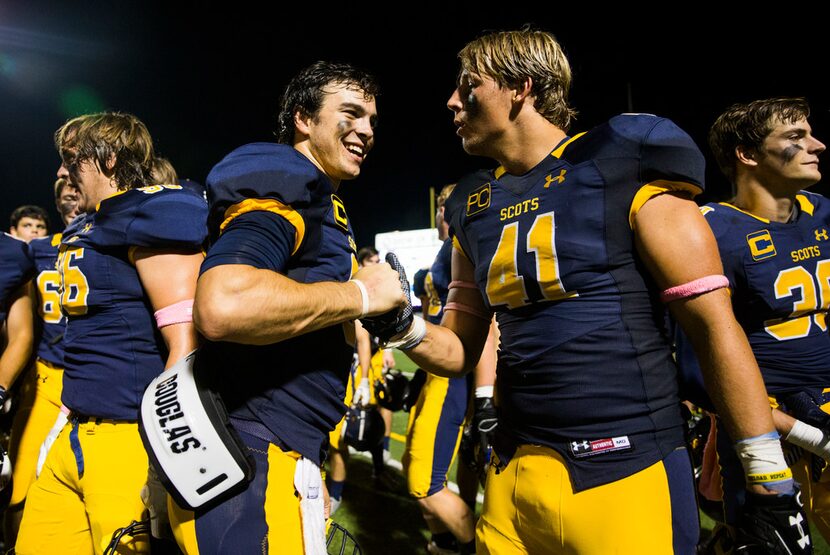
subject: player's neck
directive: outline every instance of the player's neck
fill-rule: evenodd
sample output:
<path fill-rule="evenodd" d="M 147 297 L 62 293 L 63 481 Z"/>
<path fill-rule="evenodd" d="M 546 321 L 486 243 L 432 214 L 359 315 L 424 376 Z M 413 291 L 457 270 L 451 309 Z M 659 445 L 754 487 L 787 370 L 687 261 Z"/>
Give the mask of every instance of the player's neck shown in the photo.
<path fill-rule="evenodd" d="M 506 138 L 497 159 L 502 166 L 512 175 L 523 175 L 537 165 L 552 152 L 555 147 L 566 137 L 566 133 L 561 129 L 545 120 L 540 121 L 534 121 L 516 125 L 511 136 Z"/>
<path fill-rule="evenodd" d="M 738 192 L 732 203 L 736 207 L 759 217 L 775 222 L 786 223 L 792 219 L 796 205 L 796 191 L 774 191 L 753 181 L 749 181 L 738 186 Z"/>

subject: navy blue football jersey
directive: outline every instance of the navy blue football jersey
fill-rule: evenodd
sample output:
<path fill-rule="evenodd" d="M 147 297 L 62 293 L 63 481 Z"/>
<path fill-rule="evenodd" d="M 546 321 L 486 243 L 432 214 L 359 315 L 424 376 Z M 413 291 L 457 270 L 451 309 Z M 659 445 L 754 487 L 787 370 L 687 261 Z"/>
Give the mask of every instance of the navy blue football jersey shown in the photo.
<path fill-rule="evenodd" d="M 211 217 L 210 234 L 215 240 L 202 267 L 202 273 L 222 264 L 243 264 L 280 273 L 298 282 L 347 281 L 357 268 L 355 241 L 343 203 L 335 194 L 331 181 L 303 155 L 288 145 L 257 143 L 243 146 L 232 152 L 210 171 L 207 181 Z M 221 394 L 232 418 L 260 422 L 268 428 L 282 448 L 293 450 L 320 464 L 327 448 L 328 436 L 345 412 L 344 397 L 354 347 L 346 343 L 343 326 L 338 325 L 308 333 L 271 345 L 255 346 L 224 342 L 208 342 L 200 349 L 196 364 L 202 379 Z"/>
<path fill-rule="evenodd" d="M 413 295 L 419 298 L 423 297 L 427 295 L 425 288 L 425 282 L 426 276 L 429 272 L 429 268 L 422 268 L 416 271 L 412 279 L 412 285 Z"/>
<path fill-rule="evenodd" d="M 440 324 L 443 314 L 443 308 L 446 303 L 451 275 L 452 240 L 447 238 L 442 245 L 431 267 L 424 280 L 424 288 L 428 301 L 428 306 L 425 312 L 429 321 L 435 324 Z"/>
<path fill-rule="evenodd" d="M 457 246 L 474 265 L 476 282 L 487 305 L 496 312 L 501 335 L 497 382 L 499 405 L 497 452 L 504 460 L 518 444 L 542 444 L 559 451 L 568 463 L 576 491 L 628 476 L 658 461 L 684 443 L 677 391 L 677 376 L 656 287 L 635 252 L 632 223 L 638 209 L 652 196 L 668 191 L 683 191 L 693 195 L 703 190 L 704 158 L 690 137 L 669 120 L 647 115 L 621 115 L 586 133 L 564 140 L 551 154 L 523 176 L 509 175 L 501 168 L 462 179 L 448 202 L 452 232 Z"/>
<path fill-rule="evenodd" d="M 38 313 L 41 319 L 41 334 L 37 350 L 38 357 L 58 366 L 63 366 L 63 337 L 66 323 L 66 319 L 60 309 L 60 275 L 57 269 L 57 260 L 62 234 L 58 233 L 51 236 L 32 240 L 29 244 L 29 255 L 34 263 L 36 270 L 35 284 L 38 292 Z"/>
<path fill-rule="evenodd" d="M 732 292 L 733 308 L 737 319 L 745 331 L 770 393 L 777 394 L 809 387 L 825 388 L 830 384 L 830 337 L 827 331 L 826 316 L 830 302 L 830 201 L 819 195 L 803 191 L 797 195 L 797 211 L 794 221 L 786 223 L 773 222 L 755 216 L 726 203 L 710 203 L 701 208 L 715 235 Z"/>
<path fill-rule="evenodd" d="M 16 238 L 6 233 L 0 233 L 0 323 L 5 321 L 9 307 L 9 303 L 15 291 L 22 285 L 31 279 L 34 273 L 34 267 L 27 253 L 27 244 L 23 241 Z"/>
<path fill-rule="evenodd" d="M 96 211 L 81 215 L 64 231 L 59 249 L 58 268 L 61 278 L 60 305 L 68 320 L 64 336 L 64 375 L 62 403 L 80 414 L 118 420 L 135 420 L 145 388 L 153 378 L 163 371 L 166 359 L 166 348 L 156 325 L 151 304 L 144 291 L 132 259 L 134 248 L 169 249 L 196 252 L 202 249 L 206 234 L 207 207 L 201 198 L 177 185 L 155 185 L 126 191 L 103 200 Z"/>

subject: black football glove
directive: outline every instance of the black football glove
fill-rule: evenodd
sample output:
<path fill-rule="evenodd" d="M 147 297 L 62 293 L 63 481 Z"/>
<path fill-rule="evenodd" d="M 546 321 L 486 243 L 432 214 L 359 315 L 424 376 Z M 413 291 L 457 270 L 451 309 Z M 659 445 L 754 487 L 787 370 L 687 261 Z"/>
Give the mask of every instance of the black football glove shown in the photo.
<path fill-rule="evenodd" d="M 458 454 L 461 462 L 472 472 L 476 475 L 480 484 L 484 487 L 489 461 L 489 451 L 482 451 L 475 425 L 472 420 L 464 426 L 459 446 Z"/>
<path fill-rule="evenodd" d="M 474 471 L 476 470 L 475 455 L 476 440 L 473 433 L 473 426 L 472 422 L 468 422 L 464 427 L 459 445 L 458 454 L 461 462 Z"/>
<path fill-rule="evenodd" d="M 407 330 L 413 321 L 413 309 L 411 304 L 410 287 L 403 267 L 393 252 L 388 252 L 385 260 L 398 272 L 402 290 L 406 299 L 405 304 L 386 313 L 376 316 L 361 318 L 361 322 L 363 326 L 372 336 L 377 337 L 382 346 L 393 337 Z"/>
<path fill-rule="evenodd" d="M 495 431 L 498 425 L 498 420 L 494 403 L 492 397 L 476 397 L 474 401 L 473 425 L 482 453 L 486 454 L 486 461 L 489 462 L 489 455 L 492 448 Z"/>
<path fill-rule="evenodd" d="M 411 410 L 417 403 L 426 380 L 427 375 L 425 371 L 419 368 L 417 368 L 413 376 L 409 382 L 403 396 L 402 410 L 409 413 Z"/>
<path fill-rule="evenodd" d="M 807 389 L 779 397 L 779 402 L 789 414 L 801 421 L 825 431 L 830 431 L 830 414 L 825 413 L 820 407 L 824 403 L 822 391 L 818 389 Z"/>
<path fill-rule="evenodd" d="M 0 386 L 0 414 L 6 414 L 12 410 L 12 401 L 10 401 L 10 396 L 8 392 L 4 386 Z"/>
<path fill-rule="evenodd" d="M 736 533 L 736 553 L 746 554 L 795 555 L 803 555 L 812 554 L 812 545 L 808 522 L 800 499 L 801 493 L 797 488 L 795 495 L 766 495 L 746 492 L 746 500 Z"/>

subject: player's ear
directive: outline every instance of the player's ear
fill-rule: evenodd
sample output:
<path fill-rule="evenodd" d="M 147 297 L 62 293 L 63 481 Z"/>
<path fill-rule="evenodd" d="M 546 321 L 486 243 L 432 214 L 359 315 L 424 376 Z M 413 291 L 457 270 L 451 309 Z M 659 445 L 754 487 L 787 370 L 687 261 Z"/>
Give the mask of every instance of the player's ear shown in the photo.
<path fill-rule="evenodd" d="M 295 132 L 305 136 L 308 136 L 310 133 L 310 124 L 313 117 L 309 115 L 303 110 L 298 108 L 294 113 L 294 120 Z"/>
<path fill-rule="evenodd" d="M 513 98 L 514 102 L 519 102 L 530 96 L 532 88 L 533 83 L 532 78 L 526 77 L 519 85 L 513 88 Z"/>
<path fill-rule="evenodd" d="M 107 177 L 111 177 L 114 173 L 114 168 L 116 164 L 116 155 L 112 152 L 107 158 L 105 163 L 101 164 L 101 159 L 97 157 L 94 160 L 95 164 L 100 172 Z"/>
<path fill-rule="evenodd" d="M 748 166 L 757 166 L 758 162 L 757 161 L 758 154 L 756 150 L 742 145 L 735 146 L 735 152 L 736 158 L 739 163 L 744 164 Z"/>

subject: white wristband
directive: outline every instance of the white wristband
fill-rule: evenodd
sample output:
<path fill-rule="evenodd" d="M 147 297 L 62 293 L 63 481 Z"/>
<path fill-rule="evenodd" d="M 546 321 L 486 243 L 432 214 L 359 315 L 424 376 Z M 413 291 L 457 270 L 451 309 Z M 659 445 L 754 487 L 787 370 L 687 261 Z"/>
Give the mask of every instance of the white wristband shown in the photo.
<path fill-rule="evenodd" d="M 492 398 L 494 391 L 494 385 L 487 385 L 485 386 L 479 386 L 475 388 L 475 398 Z"/>
<path fill-rule="evenodd" d="M 801 447 L 810 452 L 820 456 L 826 459 L 830 457 L 830 437 L 818 428 L 798 420 L 796 420 L 791 430 L 785 439 L 795 445 Z"/>
<path fill-rule="evenodd" d="M 762 485 L 792 479 L 792 473 L 785 461 L 778 434 L 774 431 L 763 435 L 738 441 L 735 445 L 735 449 L 745 472 L 748 484 L 753 485 L 757 484 Z"/>
<path fill-rule="evenodd" d="M 358 318 L 362 318 L 366 316 L 369 310 L 369 298 L 367 290 L 364 284 L 360 280 L 356 279 L 351 279 L 350 282 L 358 286 L 361 294 L 362 300 L 362 310 L 361 314 Z"/>
<path fill-rule="evenodd" d="M 426 326 L 424 321 L 420 316 L 415 316 L 408 330 L 401 335 L 396 339 L 394 338 L 384 344 L 383 347 L 388 348 L 397 348 L 403 350 L 408 350 L 414 348 L 422 341 L 426 334 Z"/>

